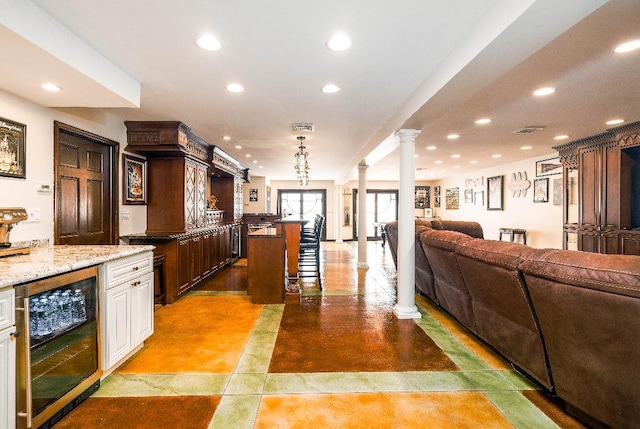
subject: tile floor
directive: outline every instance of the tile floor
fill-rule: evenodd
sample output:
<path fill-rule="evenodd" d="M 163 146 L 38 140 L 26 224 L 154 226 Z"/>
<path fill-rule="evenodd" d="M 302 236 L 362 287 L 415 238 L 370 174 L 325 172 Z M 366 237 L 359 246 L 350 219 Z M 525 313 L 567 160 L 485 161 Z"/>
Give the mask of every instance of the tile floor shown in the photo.
<path fill-rule="evenodd" d="M 156 313 L 156 332 L 146 343 L 145 348 L 105 380 L 91 399 L 144 397 L 201 396 L 217 397 L 219 403 L 211 406 L 209 428 L 308 428 L 312 427 L 369 428 L 577 428 L 583 427 L 537 391 L 537 387 L 516 373 L 498 356 L 471 336 L 456 322 L 422 298 L 417 298 L 421 319 L 400 322 L 390 314 L 395 298 L 395 271 L 389 250 L 371 241 L 368 248 L 369 270 L 356 269 L 356 243 L 323 243 L 323 291 L 318 289 L 313 278 L 303 279 L 300 296 L 288 296 L 286 304 L 254 305 L 239 284 L 246 281 L 246 270 L 242 263 L 228 269 L 174 304 L 160 308 Z M 62 420 L 70 427 L 73 415 Z M 174 427 L 168 414 L 165 427 Z"/>

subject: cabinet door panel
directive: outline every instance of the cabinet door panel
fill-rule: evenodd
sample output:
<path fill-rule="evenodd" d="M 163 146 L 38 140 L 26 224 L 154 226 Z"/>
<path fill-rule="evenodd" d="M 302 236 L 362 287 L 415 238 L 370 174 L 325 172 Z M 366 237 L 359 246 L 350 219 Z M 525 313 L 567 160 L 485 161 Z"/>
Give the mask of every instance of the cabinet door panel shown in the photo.
<path fill-rule="evenodd" d="M 178 293 L 182 292 L 189 288 L 191 279 L 190 274 L 190 239 L 182 239 L 178 241 L 177 267 L 178 281 Z"/>
<path fill-rule="evenodd" d="M 11 428 L 15 427 L 15 394 L 16 354 L 16 340 L 9 334 L 16 329 L 13 327 L 0 332 L 0 427 L 4 427 Z"/>
<path fill-rule="evenodd" d="M 636 255 L 640 256 L 640 234 L 620 234 L 620 253 L 628 255 Z"/>
<path fill-rule="evenodd" d="M 581 221 L 584 226 L 595 226 L 600 224 L 598 215 L 600 199 L 600 158 L 597 153 L 597 148 L 580 149 L 580 185 Z"/>
<path fill-rule="evenodd" d="M 587 232 L 581 232 L 579 235 L 579 246 L 580 250 L 588 252 L 598 252 L 599 250 L 598 240 L 599 240 L 598 234 L 594 232 L 593 233 Z"/>
<path fill-rule="evenodd" d="M 192 285 L 196 283 L 201 280 L 203 271 L 202 260 L 202 236 L 196 236 L 191 239 L 191 243 L 189 245 L 190 261 L 190 269 L 191 283 Z"/>
<path fill-rule="evenodd" d="M 185 163 L 185 175 L 184 180 L 185 182 L 184 186 L 185 200 L 185 229 L 193 228 L 197 226 L 197 211 L 196 204 L 197 198 L 196 175 L 196 164 L 187 160 Z"/>
<path fill-rule="evenodd" d="M 154 280 L 153 273 L 148 273 L 137 279 L 131 286 L 131 292 L 133 341 L 134 347 L 140 344 L 153 333 L 154 320 L 153 316 L 154 306 Z"/>
<path fill-rule="evenodd" d="M 603 172 L 601 176 L 602 190 L 600 208 L 600 224 L 604 226 L 618 228 L 620 224 L 621 209 L 620 204 L 620 148 L 616 145 L 614 146 L 606 146 L 602 148 L 602 158 Z"/>
<path fill-rule="evenodd" d="M 129 283 L 125 283 L 120 286 L 107 290 L 106 295 L 106 336 L 106 346 L 105 369 L 112 367 L 117 361 L 128 353 L 132 349 L 131 326 L 131 291 Z"/>

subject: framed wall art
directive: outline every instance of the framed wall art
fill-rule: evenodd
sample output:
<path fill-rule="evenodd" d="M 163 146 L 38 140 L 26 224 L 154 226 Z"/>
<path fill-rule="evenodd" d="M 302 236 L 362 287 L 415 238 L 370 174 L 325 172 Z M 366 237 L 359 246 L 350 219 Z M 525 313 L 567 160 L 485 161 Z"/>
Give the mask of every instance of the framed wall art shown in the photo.
<path fill-rule="evenodd" d="M 459 210 L 459 190 L 458 186 L 453 188 L 449 188 L 445 190 L 445 208 L 448 210 Z"/>
<path fill-rule="evenodd" d="M 536 177 L 544 176 L 553 175 L 562 173 L 562 165 L 558 156 L 557 158 L 553 158 L 536 162 Z"/>
<path fill-rule="evenodd" d="M 487 210 L 503 210 L 504 177 L 505 176 L 496 176 L 492 177 L 487 177 Z"/>
<path fill-rule="evenodd" d="M 534 202 L 538 203 L 540 202 L 545 203 L 549 201 L 549 178 L 539 178 L 534 180 Z"/>
<path fill-rule="evenodd" d="M 430 201 L 430 187 L 428 186 L 425 187 L 421 186 L 415 186 L 415 199 L 414 208 L 417 209 L 429 208 L 431 204 Z"/>
<path fill-rule="evenodd" d="M 0 118 L 0 176 L 26 179 L 26 125 L 4 118 Z"/>
<path fill-rule="evenodd" d="M 254 188 L 250 188 L 252 189 L 249 189 L 249 201 L 252 202 L 257 202 L 258 200 L 258 189 Z"/>
<path fill-rule="evenodd" d="M 123 156 L 123 174 L 124 178 L 123 183 L 123 204 L 130 205 L 143 205 L 147 203 L 147 169 L 146 160 L 126 153 Z"/>
<path fill-rule="evenodd" d="M 464 194 L 465 205 L 466 204 L 473 204 L 473 199 L 474 201 L 473 194 L 473 190 L 471 189 L 465 189 Z"/>
<path fill-rule="evenodd" d="M 484 205 L 484 191 L 476 191 L 474 194 L 474 205 L 479 207 L 483 207 Z"/>

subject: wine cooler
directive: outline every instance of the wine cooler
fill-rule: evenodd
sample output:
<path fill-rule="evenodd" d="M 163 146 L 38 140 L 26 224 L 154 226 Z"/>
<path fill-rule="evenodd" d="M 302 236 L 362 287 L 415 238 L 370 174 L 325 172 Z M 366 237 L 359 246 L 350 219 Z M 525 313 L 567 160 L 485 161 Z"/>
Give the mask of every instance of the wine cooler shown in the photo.
<path fill-rule="evenodd" d="M 101 372 L 98 309 L 98 267 L 90 267 L 16 287 L 16 328 L 19 333 L 17 347 L 17 428 L 47 428 L 51 426 L 99 387 Z"/>

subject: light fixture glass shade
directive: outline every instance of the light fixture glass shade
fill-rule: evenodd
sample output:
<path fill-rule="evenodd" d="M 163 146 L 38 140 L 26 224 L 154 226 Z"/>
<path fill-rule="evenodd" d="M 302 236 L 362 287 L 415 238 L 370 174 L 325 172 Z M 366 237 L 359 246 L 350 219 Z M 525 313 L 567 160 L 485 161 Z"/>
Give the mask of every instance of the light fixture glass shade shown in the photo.
<path fill-rule="evenodd" d="M 296 138 L 300 141 L 299 151 L 295 155 L 295 166 L 294 166 L 297 176 L 297 177 L 300 182 L 301 186 L 307 186 L 309 179 L 309 166 L 307 158 L 308 156 L 308 152 L 306 152 L 306 148 L 303 144 L 305 137 L 303 136 L 299 136 Z"/>

